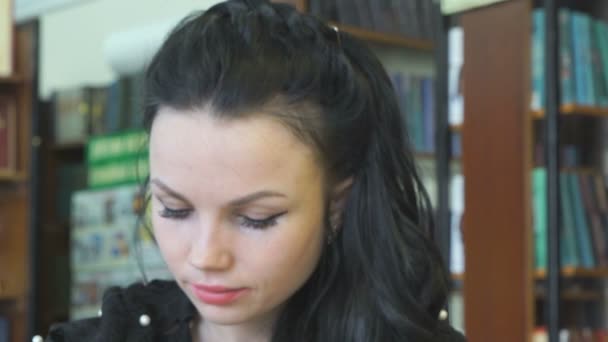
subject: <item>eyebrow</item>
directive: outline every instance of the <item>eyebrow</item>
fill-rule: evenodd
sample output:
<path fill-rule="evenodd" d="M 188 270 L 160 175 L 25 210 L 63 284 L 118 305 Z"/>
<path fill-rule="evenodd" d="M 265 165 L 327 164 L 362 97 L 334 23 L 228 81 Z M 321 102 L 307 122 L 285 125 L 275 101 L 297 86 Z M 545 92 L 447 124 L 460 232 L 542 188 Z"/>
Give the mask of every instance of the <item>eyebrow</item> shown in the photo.
<path fill-rule="evenodd" d="M 252 202 L 261 198 L 270 197 L 287 197 L 283 194 L 275 191 L 262 190 L 233 200 L 229 202 L 229 205 L 237 207 L 242 206 L 248 203 Z M 157 185 L 158 187 L 169 195 L 184 202 L 190 203 L 184 196 L 175 191 L 158 179 L 156 178 L 150 180 L 150 183 Z"/>

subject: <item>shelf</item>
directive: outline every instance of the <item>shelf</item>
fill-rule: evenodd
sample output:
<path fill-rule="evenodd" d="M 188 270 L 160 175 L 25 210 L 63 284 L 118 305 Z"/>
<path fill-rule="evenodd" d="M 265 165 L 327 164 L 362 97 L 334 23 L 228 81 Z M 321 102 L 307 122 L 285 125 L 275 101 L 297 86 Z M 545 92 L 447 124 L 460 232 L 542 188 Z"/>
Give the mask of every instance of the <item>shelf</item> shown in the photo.
<path fill-rule="evenodd" d="M 416 38 L 412 38 L 397 34 L 379 32 L 357 27 L 342 24 L 334 22 L 328 22 L 329 25 L 336 26 L 341 31 L 346 32 L 364 41 L 386 45 L 415 49 L 425 51 L 433 51 L 433 43 L 428 40 Z"/>
<path fill-rule="evenodd" d="M 564 289 L 560 295 L 561 300 L 568 301 L 598 301 L 602 300 L 602 295 L 600 292 L 587 290 L 572 290 Z M 546 291 L 542 290 L 536 290 L 535 293 L 536 298 L 540 300 L 547 300 L 547 295 Z"/>
<path fill-rule="evenodd" d="M 414 152 L 414 155 L 415 159 L 421 160 L 434 161 L 436 160 L 436 154 L 433 152 Z M 461 161 L 461 157 L 459 156 L 451 156 L 450 158 L 450 162 L 459 162 Z"/>
<path fill-rule="evenodd" d="M 454 132 L 458 132 L 461 133 L 462 131 L 463 126 L 462 124 L 458 124 L 456 125 L 450 125 L 450 131 Z"/>
<path fill-rule="evenodd" d="M 26 174 L 22 172 L 18 172 L 8 173 L 0 172 L 0 183 L 3 182 L 19 182 L 24 181 L 28 178 Z"/>
<path fill-rule="evenodd" d="M 608 268 L 598 268 L 590 269 L 570 267 L 562 268 L 561 276 L 565 278 L 608 278 Z M 546 278 L 546 271 L 542 270 L 538 270 L 534 273 L 537 280 L 541 280 Z"/>
<path fill-rule="evenodd" d="M 573 104 L 561 105 L 560 111 L 561 115 L 565 115 L 569 116 L 576 115 L 586 116 L 601 117 L 608 117 L 608 108 L 595 107 L 591 106 L 585 106 Z M 534 110 L 531 112 L 534 119 L 543 119 L 545 115 L 544 114 L 544 110 Z"/>
<path fill-rule="evenodd" d="M 13 84 L 13 85 L 22 83 L 24 80 L 24 78 L 18 75 L 13 75 L 9 76 L 0 76 L 0 85 L 7 84 Z"/>
<path fill-rule="evenodd" d="M 80 151 L 84 151 L 86 144 L 81 142 L 76 142 L 74 143 L 69 143 L 57 144 L 53 145 L 51 149 L 56 152 L 66 152 L 70 151 L 71 152 Z"/>

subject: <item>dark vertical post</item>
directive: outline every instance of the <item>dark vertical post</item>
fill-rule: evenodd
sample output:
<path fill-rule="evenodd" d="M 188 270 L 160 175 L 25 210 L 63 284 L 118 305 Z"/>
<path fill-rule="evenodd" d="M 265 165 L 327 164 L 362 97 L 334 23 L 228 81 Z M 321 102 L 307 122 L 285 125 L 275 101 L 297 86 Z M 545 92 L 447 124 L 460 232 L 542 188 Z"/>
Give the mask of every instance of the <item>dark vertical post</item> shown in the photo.
<path fill-rule="evenodd" d="M 449 137 L 450 133 L 448 120 L 447 105 L 448 46 L 447 33 L 448 26 L 446 20 L 442 15 L 439 7 L 439 3 L 434 1 L 434 16 L 433 20 L 435 36 L 435 61 L 436 65 L 435 88 L 436 114 L 435 121 L 436 127 L 435 131 L 436 161 L 437 196 L 436 223 L 435 239 L 441 251 L 447 269 L 449 269 L 450 261 L 450 219 L 449 196 L 449 180 L 450 172 L 449 168 L 450 152 L 451 150 Z"/>
<path fill-rule="evenodd" d="M 545 116 L 545 145 L 547 169 L 547 195 L 548 227 L 547 231 L 548 251 L 548 262 L 547 283 L 548 287 L 547 314 L 547 320 L 550 342 L 558 342 L 559 338 L 560 302 L 559 294 L 560 290 L 560 226 L 559 208 L 560 203 L 559 188 L 559 115 L 560 93 L 558 5 L 555 0 L 544 0 L 546 42 L 545 43 L 545 82 L 546 96 L 544 100 Z"/>

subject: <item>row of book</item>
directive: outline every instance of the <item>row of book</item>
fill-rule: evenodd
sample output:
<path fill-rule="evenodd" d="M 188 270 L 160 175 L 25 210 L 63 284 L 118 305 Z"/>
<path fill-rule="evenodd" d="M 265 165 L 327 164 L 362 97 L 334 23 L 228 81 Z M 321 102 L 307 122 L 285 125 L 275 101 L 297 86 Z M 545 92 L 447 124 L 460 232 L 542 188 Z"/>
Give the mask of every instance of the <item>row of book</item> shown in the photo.
<path fill-rule="evenodd" d="M 608 197 L 606 191 L 606 183 L 602 175 L 596 172 L 585 170 L 560 171 L 559 177 L 562 226 L 560 236 L 562 242 L 560 258 L 562 266 L 590 268 L 608 266 Z M 537 269 L 546 269 L 547 265 L 547 184 L 547 170 L 542 167 L 536 167 L 532 172 L 532 188 L 533 220 L 535 244 L 535 265 Z"/>
<path fill-rule="evenodd" d="M 414 38 L 431 39 L 435 38 L 436 28 L 433 21 L 434 15 L 433 2 L 428 0 L 316 0 L 310 0 L 310 13 L 323 19 L 381 32 L 399 34 Z"/>
<path fill-rule="evenodd" d="M 401 112 L 404 117 L 404 130 L 409 137 L 409 141 L 413 146 L 414 152 L 431 153 L 435 151 L 435 96 L 434 81 L 432 78 L 412 75 L 407 75 L 401 72 L 393 72 L 390 75 L 398 99 Z"/>
<path fill-rule="evenodd" d="M 4 317 L 5 316 L 0 316 L 0 342 L 9 342 L 10 340 L 10 326 L 8 318 Z"/>
<path fill-rule="evenodd" d="M 560 47 L 559 51 L 560 69 L 561 103 L 600 107 L 608 107 L 608 23 L 593 19 L 590 15 L 584 13 L 562 8 L 559 12 L 559 33 Z M 543 101 L 545 92 L 545 56 L 547 52 L 544 46 L 546 34 L 545 29 L 545 14 L 542 9 L 538 9 L 533 12 L 532 55 L 532 87 L 531 108 L 538 111 L 544 107 Z"/>
<path fill-rule="evenodd" d="M 56 91 L 53 96 L 54 124 L 54 140 L 56 144 L 85 143 L 90 136 L 109 134 L 142 127 L 143 107 L 143 73 L 132 76 L 124 76 L 107 85 L 101 86 L 86 86 Z"/>
<path fill-rule="evenodd" d="M 559 333 L 559 342 L 608 342 L 608 331 L 601 329 L 581 328 L 573 329 L 561 329 Z M 533 333 L 532 342 L 549 342 L 548 335 L 548 331 L 546 326 L 536 327 Z"/>

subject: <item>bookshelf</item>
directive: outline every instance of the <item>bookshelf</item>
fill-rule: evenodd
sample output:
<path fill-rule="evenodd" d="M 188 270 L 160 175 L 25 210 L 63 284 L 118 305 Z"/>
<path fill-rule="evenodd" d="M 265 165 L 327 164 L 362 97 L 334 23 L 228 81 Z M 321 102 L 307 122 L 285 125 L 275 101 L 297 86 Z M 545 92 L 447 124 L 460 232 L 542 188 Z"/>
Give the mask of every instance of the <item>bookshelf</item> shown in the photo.
<path fill-rule="evenodd" d="M 533 87 L 533 68 L 538 67 L 531 59 L 534 6 L 551 5 L 552 1 L 512 0 L 494 4 L 462 13 L 461 18 L 466 43 L 464 49 L 464 75 L 466 130 L 462 130 L 466 214 L 464 220 L 466 273 L 459 276 L 464 280 L 466 332 L 470 341 L 530 341 L 537 326 L 555 322 L 560 328 L 573 327 L 579 328 L 606 329 L 604 307 L 607 300 L 604 287 L 608 276 L 608 269 L 599 267 L 565 267 L 554 273 L 535 270 L 535 246 L 532 198 L 532 179 L 534 143 L 547 137 L 538 134 L 543 125 L 554 121 L 542 111 L 530 110 Z M 548 135 L 556 137 L 558 143 L 570 144 L 574 139 L 585 150 L 595 150 L 598 139 L 585 139 L 596 134 L 597 130 L 581 130 L 579 117 L 590 121 L 592 126 L 600 126 L 608 116 L 608 108 L 573 104 L 559 105 L 554 92 L 548 95 L 549 111 L 556 110 L 559 130 L 549 131 Z M 571 1 L 554 1 L 558 5 L 590 14 L 597 19 L 608 20 L 606 3 L 602 1 L 577 2 Z M 601 169 L 594 163 L 578 167 L 564 167 L 560 163 L 555 171 L 586 173 Z M 564 285 L 554 298 L 546 287 L 557 279 L 558 284 L 585 284 L 579 290 Z M 556 77 L 559 85 L 559 73 L 546 76 L 547 84 Z M 551 229 L 552 237 L 558 229 Z M 542 68 L 547 59 L 541 59 Z M 554 151 L 546 147 L 553 156 Z"/>
<path fill-rule="evenodd" d="M 585 106 L 573 104 L 562 105 L 560 111 L 561 115 L 566 116 L 585 116 L 601 118 L 608 118 L 608 108 L 595 107 L 589 106 Z M 531 111 L 533 119 L 543 119 L 545 116 L 544 111 Z"/>
<path fill-rule="evenodd" d="M 346 32 L 366 42 L 373 43 L 395 47 L 408 48 L 423 51 L 433 51 L 433 43 L 430 41 L 422 39 L 407 37 L 402 35 L 378 32 L 330 21 L 329 24 L 335 26 L 341 31 Z"/>
<path fill-rule="evenodd" d="M 14 75 L 0 78 L 0 94 L 15 101 L 16 105 L 15 145 L 16 161 L 13 169 L 0 172 L 0 315 L 8 319 L 9 325 L 9 341 L 18 342 L 27 340 L 31 326 L 31 314 L 35 307 L 35 298 L 33 294 L 33 254 L 35 250 L 32 246 L 35 234 L 33 223 L 35 219 L 32 210 L 35 200 L 35 191 L 31 183 L 31 169 L 36 150 L 32 140 L 35 117 L 36 86 L 35 82 L 36 64 L 36 51 L 38 32 L 37 24 L 33 22 L 15 27 L 15 64 Z"/>
<path fill-rule="evenodd" d="M 608 268 L 595 268 L 589 269 L 574 267 L 564 267 L 561 271 L 560 276 L 564 278 L 608 278 Z M 535 279 L 545 279 L 547 276 L 547 272 L 544 270 L 536 270 L 535 273 Z"/>

